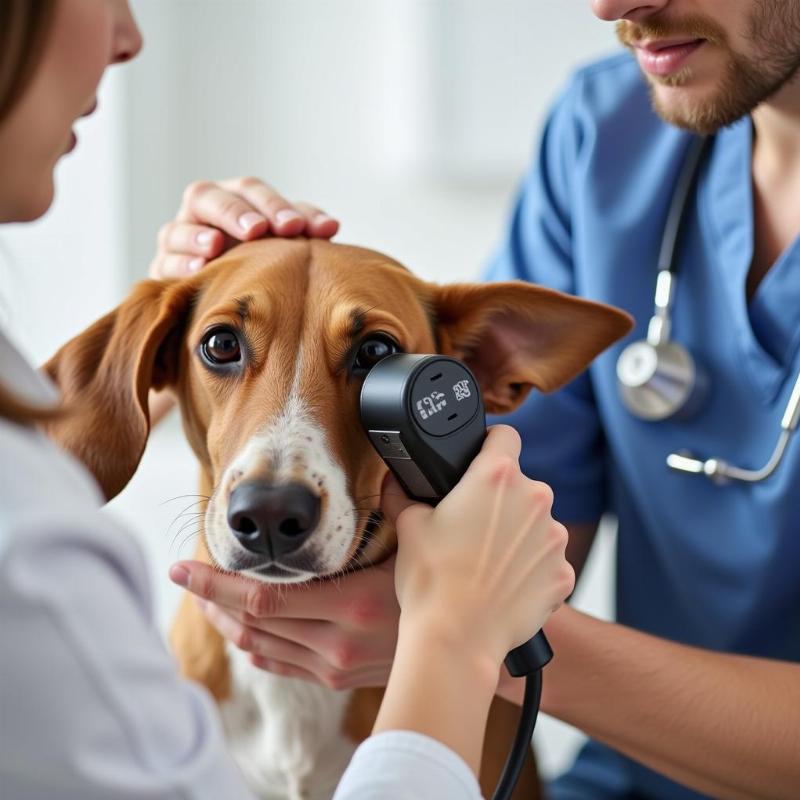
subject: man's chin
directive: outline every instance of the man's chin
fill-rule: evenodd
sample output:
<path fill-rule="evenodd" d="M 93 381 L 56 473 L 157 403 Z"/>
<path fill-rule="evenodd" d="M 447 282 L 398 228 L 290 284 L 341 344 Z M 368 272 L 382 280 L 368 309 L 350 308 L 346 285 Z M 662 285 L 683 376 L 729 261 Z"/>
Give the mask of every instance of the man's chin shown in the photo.
<path fill-rule="evenodd" d="M 693 81 L 687 81 L 680 86 L 650 80 L 652 106 L 657 114 L 667 123 L 697 134 L 709 135 L 732 122 L 741 115 L 729 108 L 727 104 L 720 99 L 720 92 L 715 87 Z"/>

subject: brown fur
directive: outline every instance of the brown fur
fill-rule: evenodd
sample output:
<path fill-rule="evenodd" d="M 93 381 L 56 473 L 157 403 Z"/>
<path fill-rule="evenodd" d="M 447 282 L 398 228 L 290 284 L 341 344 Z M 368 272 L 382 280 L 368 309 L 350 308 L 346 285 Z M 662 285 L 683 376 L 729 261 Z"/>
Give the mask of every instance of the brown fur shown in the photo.
<path fill-rule="evenodd" d="M 318 241 L 270 239 L 238 246 L 198 275 L 183 281 L 143 282 L 120 307 L 62 348 L 45 367 L 77 413 L 50 424 L 50 433 L 75 452 L 92 468 L 108 498 L 122 489 L 138 464 L 149 430 L 147 394 L 150 387 L 170 386 L 179 399 L 186 435 L 201 465 L 203 493 L 225 496 L 233 488 L 218 485 L 223 472 L 251 435 L 280 411 L 288 393 L 297 351 L 304 352 L 300 392 L 326 434 L 332 451 L 348 478 L 350 498 L 377 501 L 385 469 L 361 430 L 357 413 L 360 382 L 346 369 L 351 340 L 378 330 L 392 335 L 407 353 L 443 352 L 465 360 L 479 379 L 488 412 L 506 412 L 518 406 L 533 387 L 550 392 L 575 377 L 599 352 L 630 329 L 630 319 L 617 310 L 519 282 L 484 285 L 467 284 L 442 287 L 419 280 L 393 260 L 372 251 Z M 184 598 L 171 636 L 183 673 L 206 685 L 219 701 L 228 695 L 229 683 L 223 642 L 191 599 Z M 242 332 L 248 343 L 247 366 L 234 382 L 222 380 L 200 365 L 195 351 L 205 330 L 222 322 Z M 481 780 L 484 792 L 490 794 L 503 765 L 520 711 L 497 699 L 489 719 Z M 347 732 L 359 741 L 369 734 L 383 693 L 372 689 L 355 691 L 347 720 Z M 361 561 L 372 564 L 395 549 L 394 532 L 384 523 Z M 535 798 L 538 780 L 531 757 L 515 798 Z M 266 466 L 261 473 L 240 478 L 270 480 Z M 201 542 L 198 557 L 212 560 Z M 357 548 L 359 536 L 354 534 L 349 557 Z"/>

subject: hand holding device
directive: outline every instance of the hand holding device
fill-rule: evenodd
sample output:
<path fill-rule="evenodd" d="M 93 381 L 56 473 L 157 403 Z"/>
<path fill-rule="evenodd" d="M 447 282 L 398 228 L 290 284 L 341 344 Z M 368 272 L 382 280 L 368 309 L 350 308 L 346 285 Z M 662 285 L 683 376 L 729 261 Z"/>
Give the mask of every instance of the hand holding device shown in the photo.
<path fill-rule="evenodd" d="M 525 559 L 520 544 L 533 541 L 527 532 L 532 520 L 531 505 L 504 509 L 503 480 L 498 480 L 493 498 L 475 497 L 456 492 L 442 500 L 468 469 L 481 469 L 480 457 L 473 463 L 485 439 L 485 417 L 477 383 L 465 365 L 449 357 L 399 354 L 385 359 L 373 367 L 365 380 L 361 396 L 362 422 L 374 446 L 409 494 L 433 505 L 442 502 L 435 514 L 457 526 L 459 514 L 475 517 L 486 516 L 485 537 L 499 536 L 498 523 L 506 532 L 509 526 L 516 528 L 517 535 L 508 538 L 509 549 L 498 557 L 501 564 L 508 558 Z M 506 665 L 513 676 L 529 676 L 520 728 L 495 798 L 505 798 L 511 794 L 529 744 L 541 692 L 541 669 L 553 655 L 542 632 L 513 650 L 506 657 Z M 485 579 L 499 576 L 503 570 L 490 568 L 482 554 L 477 559 L 472 555 L 461 564 L 437 562 L 440 569 L 457 569 L 456 583 L 465 588 L 478 575 Z M 425 524 L 417 537 L 422 560 L 425 546 L 436 550 L 436 536 L 425 537 Z M 492 583 L 489 591 L 518 595 L 519 587 Z M 481 554 L 494 551 L 477 540 L 475 544 Z M 441 531 L 454 527 L 438 522 L 436 530 Z M 437 574 L 432 574 L 428 583 L 436 582 Z M 488 588 L 482 585 L 483 597 Z M 541 516 L 540 506 L 534 509 Z"/>

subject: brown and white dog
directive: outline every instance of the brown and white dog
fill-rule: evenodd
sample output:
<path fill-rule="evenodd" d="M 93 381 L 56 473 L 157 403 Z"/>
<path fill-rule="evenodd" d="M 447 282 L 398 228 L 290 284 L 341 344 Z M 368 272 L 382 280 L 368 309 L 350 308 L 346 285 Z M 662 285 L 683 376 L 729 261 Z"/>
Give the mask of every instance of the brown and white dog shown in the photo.
<path fill-rule="evenodd" d="M 390 352 L 447 353 L 467 362 L 480 382 L 488 412 L 501 413 L 516 408 L 532 388 L 550 392 L 577 376 L 598 353 L 629 330 L 630 318 L 615 309 L 519 282 L 439 286 L 419 280 L 397 262 L 377 252 L 321 241 L 271 239 L 240 245 L 195 276 L 181 281 L 144 281 L 121 305 L 62 348 L 45 366 L 72 412 L 52 425 L 50 433 L 89 466 L 109 499 L 123 489 L 139 463 L 149 431 L 147 400 L 150 388 L 170 387 L 179 400 L 186 435 L 201 465 L 201 493 L 209 497 L 198 557 L 257 580 L 284 583 L 322 579 L 384 559 L 395 546 L 394 533 L 376 508 L 386 469 L 360 428 L 358 402 L 361 381 L 369 366 Z M 218 702 L 229 745 L 248 782 L 260 797 L 312 800 L 330 797 L 356 743 L 368 735 L 381 698 L 380 690 L 335 691 L 312 683 L 271 675 L 252 666 L 246 654 L 222 640 L 192 601 L 185 597 L 174 626 L 173 644 L 184 674 L 206 685 Z M 483 792 L 491 795 L 515 731 L 519 710 L 498 699 L 491 710 L 481 777 Z M 515 797 L 538 797 L 535 765 L 529 760 Z"/>

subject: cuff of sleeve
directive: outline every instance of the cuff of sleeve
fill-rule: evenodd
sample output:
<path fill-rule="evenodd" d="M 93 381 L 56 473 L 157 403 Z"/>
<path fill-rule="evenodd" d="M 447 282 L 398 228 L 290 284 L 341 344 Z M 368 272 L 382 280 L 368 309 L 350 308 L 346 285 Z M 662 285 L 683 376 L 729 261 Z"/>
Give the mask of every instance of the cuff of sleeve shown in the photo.
<path fill-rule="evenodd" d="M 479 800 L 482 798 L 478 781 L 465 761 L 452 750 L 437 740 L 420 733 L 408 731 L 387 731 L 370 737 L 358 747 L 338 787 L 334 800 L 389 800 L 411 798 L 418 800 Z"/>

